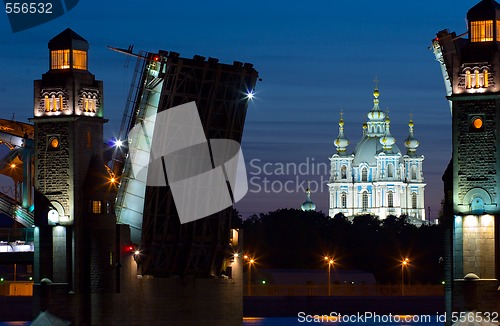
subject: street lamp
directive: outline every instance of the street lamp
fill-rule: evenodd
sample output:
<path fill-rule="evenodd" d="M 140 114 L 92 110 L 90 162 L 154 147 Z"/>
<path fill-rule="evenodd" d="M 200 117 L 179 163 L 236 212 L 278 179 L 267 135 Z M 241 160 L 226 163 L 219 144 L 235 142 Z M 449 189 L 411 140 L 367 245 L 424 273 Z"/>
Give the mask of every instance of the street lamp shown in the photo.
<path fill-rule="evenodd" d="M 326 256 L 324 258 L 325 261 L 328 265 L 328 296 L 332 295 L 331 294 L 331 267 L 334 263 L 334 262 L 333 258 Z"/>
<path fill-rule="evenodd" d="M 248 264 L 248 296 L 251 296 L 251 272 L 252 266 L 255 262 L 255 259 L 248 256 L 249 255 L 244 255 L 244 259 L 247 260 Z"/>
<path fill-rule="evenodd" d="M 401 262 L 401 282 L 402 294 L 404 297 L 404 268 L 409 266 L 410 261 L 409 258 L 404 258 Z M 408 274 L 408 279 L 410 279 L 410 274 L 409 276 Z M 409 272 L 407 273 L 409 274 Z"/>

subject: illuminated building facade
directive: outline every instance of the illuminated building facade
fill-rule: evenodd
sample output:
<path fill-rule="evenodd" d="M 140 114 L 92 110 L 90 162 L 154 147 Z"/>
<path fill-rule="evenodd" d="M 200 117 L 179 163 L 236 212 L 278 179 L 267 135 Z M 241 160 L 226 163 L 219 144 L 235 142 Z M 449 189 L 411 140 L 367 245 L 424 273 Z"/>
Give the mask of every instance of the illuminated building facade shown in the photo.
<path fill-rule="evenodd" d="M 344 122 L 342 116 L 339 122 L 339 134 L 334 143 L 338 152 L 330 157 L 331 168 L 329 184 L 330 199 L 329 214 L 332 217 L 340 213 L 349 217 L 368 214 L 376 215 L 383 219 L 390 215 L 399 216 L 403 214 L 408 216 L 411 223 L 419 225 L 425 222 L 425 209 L 424 194 L 425 186 L 422 167 L 424 156 L 417 154 L 418 141 L 414 136 L 414 123 L 410 120 L 409 126 L 409 134 L 404 143 L 407 150 L 406 155 L 402 154 L 390 132 L 390 120 L 387 114 L 381 111 L 379 107 L 379 92 L 376 87 L 373 94 L 374 98 L 372 110 L 367 114 L 368 120 L 363 126 L 363 136 L 356 146 L 352 154 L 348 154 L 347 149 L 349 142 L 344 133 Z"/>
<path fill-rule="evenodd" d="M 34 85 L 34 116 L 33 120 L 35 131 L 35 235 L 34 290 L 35 312 L 47 310 L 53 314 L 71 321 L 76 325 L 91 324 L 91 298 L 93 294 L 114 293 L 116 284 L 116 267 L 119 257 L 116 242 L 116 218 L 114 213 L 115 187 L 102 160 L 103 144 L 103 95 L 102 82 L 97 80 L 87 69 L 88 42 L 69 28 L 49 41 L 50 62 L 48 71 Z"/>
<path fill-rule="evenodd" d="M 500 312 L 499 272 L 498 267 L 499 240 L 498 232 L 500 205 L 500 117 L 498 113 L 500 109 L 500 42 L 500 5 L 494 0 L 483 0 L 469 10 L 467 14 L 468 28 L 467 39 L 446 30 L 439 32 L 432 43 L 437 60 L 441 63 L 452 114 L 452 128 L 453 156 L 444 178 L 445 182 L 445 214 L 443 221 L 447 229 L 447 238 L 449 242 L 445 268 L 448 285 L 446 289 L 448 312 L 470 310 Z"/>

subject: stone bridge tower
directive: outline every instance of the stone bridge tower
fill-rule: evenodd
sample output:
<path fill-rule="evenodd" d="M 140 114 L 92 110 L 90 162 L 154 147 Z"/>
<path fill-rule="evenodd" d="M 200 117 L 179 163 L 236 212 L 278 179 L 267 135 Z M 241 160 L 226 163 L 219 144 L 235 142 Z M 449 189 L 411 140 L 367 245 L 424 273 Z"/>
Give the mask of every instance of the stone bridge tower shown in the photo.
<path fill-rule="evenodd" d="M 446 202 L 448 215 L 444 219 L 448 226 L 450 243 L 445 267 L 448 274 L 448 311 L 475 310 L 485 312 L 500 311 L 499 272 L 500 161 L 500 6 L 495 0 L 482 0 L 467 12 L 468 33 L 459 36 L 446 30 L 439 32 L 433 42 L 434 51 L 442 66 L 451 107 L 453 156 L 446 174 L 445 187 L 448 186 Z"/>
<path fill-rule="evenodd" d="M 34 85 L 35 167 L 35 302 L 34 313 L 47 310 L 54 315 L 70 320 L 75 325 L 90 324 L 91 293 L 112 293 L 115 288 L 115 266 L 118 256 L 116 248 L 116 219 L 114 214 L 115 182 L 102 163 L 103 142 L 103 85 L 88 70 L 88 42 L 69 28 L 48 42 L 50 57 L 49 69 Z"/>

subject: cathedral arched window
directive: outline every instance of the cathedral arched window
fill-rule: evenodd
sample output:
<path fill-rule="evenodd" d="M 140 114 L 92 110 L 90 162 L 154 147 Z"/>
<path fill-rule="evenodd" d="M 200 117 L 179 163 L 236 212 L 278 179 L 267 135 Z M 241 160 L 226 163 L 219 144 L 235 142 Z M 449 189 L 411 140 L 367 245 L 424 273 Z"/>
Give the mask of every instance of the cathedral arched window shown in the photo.
<path fill-rule="evenodd" d="M 415 192 L 411 194 L 412 208 L 413 209 L 417 209 L 417 192 L 416 194 Z"/>
<path fill-rule="evenodd" d="M 392 208 L 393 206 L 394 208 L 394 200 L 393 193 L 394 192 L 390 191 L 388 193 L 388 207 Z"/>
<path fill-rule="evenodd" d="M 417 167 L 415 166 L 411 166 L 411 178 L 412 180 L 416 180 L 417 178 Z"/>
<path fill-rule="evenodd" d="M 365 168 L 364 166 L 361 170 L 361 181 L 363 182 L 365 182 L 369 179 L 367 178 L 368 172 L 366 166 Z"/>
<path fill-rule="evenodd" d="M 346 179 L 347 177 L 347 169 L 345 165 L 342 165 L 341 170 L 341 179 Z"/>
<path fill-rule="evenodd" d="M 347 194 L 344 192 L 342 192 L 341 197 L 341 207 L 343 208 L 347 208 Z"/>
<path fill-rule="evenodd" d="M 368 207 L 368 195 L 367 191 L 364 191 L 362 194 L 362 211 L 367 211 Z"/>
<path fill-rule="evenodd" d="M 394 176 L 394 165 L 390 163 L 390 164 L 387 165 L 387 175 L 390 179 L 391 178 Z"/>

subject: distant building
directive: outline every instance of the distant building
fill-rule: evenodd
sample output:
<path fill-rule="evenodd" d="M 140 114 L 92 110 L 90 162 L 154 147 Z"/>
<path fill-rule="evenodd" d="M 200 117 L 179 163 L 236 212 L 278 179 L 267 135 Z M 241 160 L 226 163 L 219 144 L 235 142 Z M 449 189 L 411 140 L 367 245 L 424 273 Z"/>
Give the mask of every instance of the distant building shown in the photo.
<path fill-rule="evenodd" d="M 367 214 L 377 215 L 381 220 L 390 215 L 398 216 L 404 214 L 410 217 L 410 221 L 415 224 L 422 224 L 425 220 L 424 190 L 425 186 L 422 170 L 423 156 L 419 156 L 416 151 L 419 144 L 413 133 L 414 125 L 411 119 L 409 123 L 409 134 L 404 144 L 408 151 L 403 155 L 390 132 L 390 120 L 388 115 L 379 109 L 379 92 L 376 86 L 373 95 L 373 108 L 367 114 L 368 121 L 363 124 L 363 134 L 352 154 L 348 154 L 347 148 L 350 141 L 344 136 L 344 123 L 342 115 L 339 122 L 339 134 L 334 143 L 338 152 L 330 157 L 331 167 L 330 177 L 328 186 L 330 195 L 329 215 L 332 217 L 339 213 L 349 217 Z"/>

